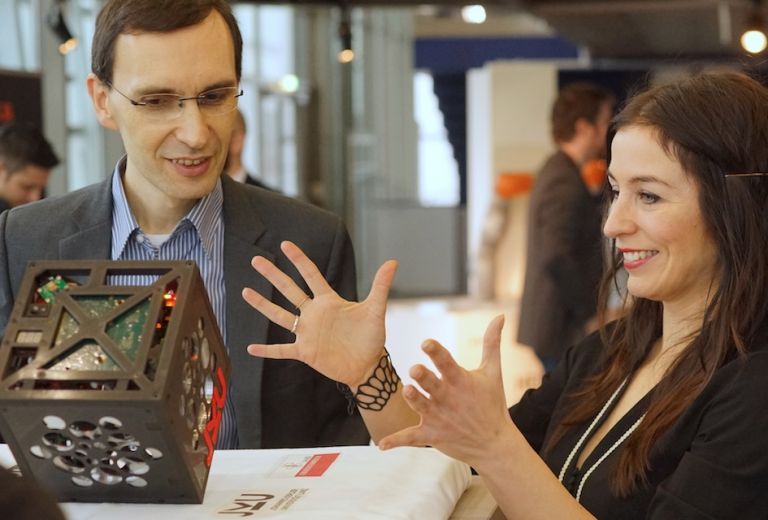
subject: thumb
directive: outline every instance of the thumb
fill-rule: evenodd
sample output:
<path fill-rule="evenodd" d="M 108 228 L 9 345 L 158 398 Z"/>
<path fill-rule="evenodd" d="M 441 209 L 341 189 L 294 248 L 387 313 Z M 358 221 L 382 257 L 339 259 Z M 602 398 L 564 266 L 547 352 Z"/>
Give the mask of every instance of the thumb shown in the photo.
<path fill-rule="evenodd" d="M 501 373 L 500 350 L 501 333 L 505 319 L 503 314 L 494 318 L 489 324 L 485 332 L 483 340 L 483 347 L 481 363 L 481 367 L 490 369 L 495 372 Z"/>
<path fill-rule="evenodd" d="M 366 301 L 370 302 L 373 312 L 377 315 L 385 315 L 389 292 L 397 270 L 398 264 L 396 260 L 390 260 L 381 265 L 374 278 L 371 289 Z"/>

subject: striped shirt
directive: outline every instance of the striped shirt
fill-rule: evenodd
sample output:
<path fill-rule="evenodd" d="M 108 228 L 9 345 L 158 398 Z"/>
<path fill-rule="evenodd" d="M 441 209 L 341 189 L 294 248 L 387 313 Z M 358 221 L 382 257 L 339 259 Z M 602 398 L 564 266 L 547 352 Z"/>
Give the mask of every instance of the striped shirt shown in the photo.
<path fill-rule="evenodd" d="M 186 216 L 180 220 L 165 242 L 157 248 L 139 226 L 128 204 L 121 180 L 125 165 L 125 157 L 118 162 L 113 174 L 112 183 L 113 210 L 112 217 L 112 239 L 111 260 L 194 260 L 198 266 L 225 344 L 226 340 L 226 301 L 224 275 L 224 243 L 223 194 L 220 180 L 212 192 L 199 200 Z M 227 399 L 220 427 L 217 443 L 217 449 L 237 449 L 238 439 L 234 409 L 231 399 Z M 145 277 L 127 276 L 109 280 L 113 285 L 150 285 L 157 278 L 149 274 Z"/>

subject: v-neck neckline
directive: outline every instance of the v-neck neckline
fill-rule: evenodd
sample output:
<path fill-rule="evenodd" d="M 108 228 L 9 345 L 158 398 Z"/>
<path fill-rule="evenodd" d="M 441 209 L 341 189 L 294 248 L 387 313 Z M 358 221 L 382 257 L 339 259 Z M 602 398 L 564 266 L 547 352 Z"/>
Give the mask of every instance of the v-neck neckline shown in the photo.
<path fill-rule="evenodd" d="M 605 422 L 617 405 L 628 388 L 632 375 L 630 375 L 618 387 L 593 419 L 574 432 L 576 442 L 569 452 L 561 468 L 559 479 L 578 500 L 586 480 L 593 471 L 620 446 L 639 425 L 645 414 L 650 397 L 655 385 L 624 414 L 606 433 L 579 467 L 578 460 L 588 442 L 596 432 Z"/>
<path fill-rule="evenodd" d="M 592 431 L 574 455 L 571 466 L 581 473 L 583 469 L 589 467 L 614 443 L 645 413 L 650 396 L 656 385 L 652 387 L 610 428 L 595 446 L 579 467 L 578 460 L 587 444 L 606 421 L 625 393 L 631 381 L 631 375 L 627 382 L 600 419 L 593 427 Z M 585 424 L 584 428 L 580 430 L 579 435 L 583 435 L 590 424 Z"/>

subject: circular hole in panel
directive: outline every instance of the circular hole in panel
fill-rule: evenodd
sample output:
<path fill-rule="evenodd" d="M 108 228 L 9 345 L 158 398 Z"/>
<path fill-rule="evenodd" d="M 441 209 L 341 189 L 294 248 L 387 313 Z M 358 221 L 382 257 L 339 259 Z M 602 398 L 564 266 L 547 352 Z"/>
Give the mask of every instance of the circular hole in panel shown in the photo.
<path fill-rule="evenodd" d="M 193 332 L 191 336 L 192 342 L 192 348 L 190 358 L 191 362 L 196 362 L 199 360 L 201 339 L 201 335 L 197 332 Z"/>
<path fill-rule="evenodd" d="M 59 432 L 49 432 L 43 435 L 43 442 L 47 445 L 56 449 L 56 450 L 61 452 L 71 450 L 74 446 L 73 441 L 63 434 Z"/>
<path fill-rule="evenodd" d="M 102 450 L 107 448 L 107 445 L 104 443 L 99 441 L 95 441 L 93 446 L 97 449 L 101 449 Z"/>
<path fill-rule="evenodd" d="M 75 450 L 75 455 L 81 457 L 87 458 L 88 456 L 88 454 L 86 450 L 78 449 Z"/>
<path fill-rule="evenodd" d="M 185 359 L 184 363 L 183 372 L 182 384 L 184 393 L 189 393 L 191 389 L 192 383 L 192 371 L 189 360 Z"/>
<path fill-rule="evenodd" d="M 99 421 L 99 425 L 103 428 L 107 430 L 111 430 L 113 431 L 118 429 L 122 427 L 122 423 L 119 419 L 109 416 L 104 416 Z"/>
<path fill-rule="evenodd" d="M 146 454 L 150 456 L 152 459 L 157 460 L 161 459 L 163 457 L 163 453 L 158 449 L 150 447 L 149 447 L 145 449 Z"/>
<path fill-rule="evenodd" d="M 69 428 L 69 432 L 76 437 L 92 440 L 101 435 L 101 429 L 96 425 L 87 421 L 74 421 Z"/>
<path fill-rule="evenodd" d="M 208 341 L 206 337 L 203 337 L 201 343 L 201 362 L 204 369 L 208 369 L 208 367 L 210 360 L 210 346 Z"/>
<path fill-rule="evenodd" d="M 120 457 L 117 462 L 119 467 L 126 470 L 130 473 L 134 475 L 142 475 L 147 473 L 150 469 L 149 464 L 137 457 Z"/>
<path fill-rule="evenodd" d="M 119 442 L 132 441 L 136 439 L 132 434 L 118 432 L 110 435 L 108 440 L 114 442 Z"/>
<path fill-rule="evenodd" d="M 87 442 L 80 442 L 78 445 L 78 447 L 84 450 L 87 450 L 91 448 L 91 444 Z"/>
<path fill-rule="evenodd" d="M 119 484 L 123 479 L 122 474 L 121 476 L 116 468 L 101 466 L 92 469 L 90 473 L 92 479 L 97 482 L 107 485 L 112 485 Z"/>
<path fill-rule="evenodd" d="M 207 374 L 205 378 L 204 387 L 205 402 L 210 404 L 211 403 L 214 391 L 214 385 L 213 380 L 211 374 Z"/>
<path fill-rule="evenodd" d="M 82 487 L 89 487 L 93 485 L 93 481 L 85 475 L 76 475 L 72 477 L 72 482 L 76 485 Z"/>
<path fill-rule="evenodd" d="M 140 443 L 136 442 L 129 442 L 124 445 L 124 446 L 120 448 L 120 452 L 124 454 L 127 453 L 134 453 L 138 452 L 140 445 Z"/>
<path fill-rule="evenodd" d="M 135 476 L 128 476 L 125 480 L 127 484 L 138 488 L 142 488 L 147 486 L 147 481 L 141 477 Z"/>
<path fill-rule="evenodd" d="M 194 405 L 194 397 L 188 397 L 186 401 L 186 410 L 185 417 L 187 425 L 190 429 L 194 426 L 194 422 L 196 417 Z"/>
<path fill-rule="evenodd" d="M 209 408 L 207 404 L 203 402 L 200 407 L 200 411 L 198 416 L 198 420 L 197 427 L 199 431 L 204 431 L 209 418 Z"/>
<path fill-rule="evenodd" d="M 81 473 L 85 471 L 85 464 L 79 460 L 71 456 L 62 456 L 60 455 L 53 458 L 53 464 L 58 468 L 66 472 L 75 473 Z"/>
<path fill-rule="evenodd" d="M 43 418 L 43 422 L 48 429 L 55 430 L 63 430 L 66 426 L 66 422 L 61 418 L 57 416 L 50 415 Z"/>
<path fill-rule="evenodd" d="M 30 446 L 30 453 L 34 456 L 41 459 L 49 459 L 53 456 L 50 450 L 44 447 L 38 445 Z"/>

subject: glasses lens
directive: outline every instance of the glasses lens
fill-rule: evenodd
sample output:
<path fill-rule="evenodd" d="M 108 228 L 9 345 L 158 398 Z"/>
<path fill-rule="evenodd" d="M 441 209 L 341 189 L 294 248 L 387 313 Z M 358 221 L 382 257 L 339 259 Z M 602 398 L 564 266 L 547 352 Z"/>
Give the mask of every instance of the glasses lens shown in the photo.
<path fill-rule="evenodd" d="M 148 112 L 155 113 L 159 115 L 166 115 L 175 114 L 180 111 L 180 96 L 172 94 L 153 94 L 149 95 L 143 96 L 137 100 L 144 109 Z"/>
<path fill-rule="evenodd" d="M 198 106 L 203 110 L 211 114 L 223 114 L 234 110 L 237 105 L 237 99 L 240 91 L 234 87 L 225 87 L 205 92 L 201 94 L 197 97 Z"/>

